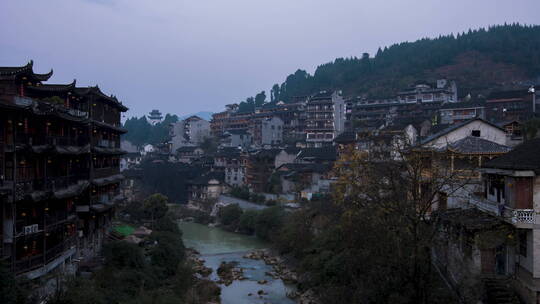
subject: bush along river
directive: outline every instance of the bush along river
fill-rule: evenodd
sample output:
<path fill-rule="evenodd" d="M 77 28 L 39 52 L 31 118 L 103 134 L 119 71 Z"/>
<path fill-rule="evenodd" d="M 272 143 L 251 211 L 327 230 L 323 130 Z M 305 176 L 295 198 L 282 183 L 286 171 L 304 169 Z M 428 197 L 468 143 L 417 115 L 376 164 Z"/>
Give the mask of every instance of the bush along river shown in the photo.
<path fill-rule="evenodd" d="M 183 233 L 183 239 L 186 247 L 196 250 L 200 255 L 198 259 L 201 267 L 206 270 L 205 275 L 212 280 L 217 282 L 221 288 L 221 304 L 248 304 L 257 303 L 290 304 L 295 303 L 289 296 L 296 293 L 296 287 L 292 284 L 286 284 L 281 278 L 291 277 L 289 281 L 295 281 L 294 274 L 284 269 L 277 258 L 271 257 L 265 249 L 269 246 L 255 237 L 225 231 L 217 227 L 212 227 L 192 222 L 179 222 L 179 226 Z"/>

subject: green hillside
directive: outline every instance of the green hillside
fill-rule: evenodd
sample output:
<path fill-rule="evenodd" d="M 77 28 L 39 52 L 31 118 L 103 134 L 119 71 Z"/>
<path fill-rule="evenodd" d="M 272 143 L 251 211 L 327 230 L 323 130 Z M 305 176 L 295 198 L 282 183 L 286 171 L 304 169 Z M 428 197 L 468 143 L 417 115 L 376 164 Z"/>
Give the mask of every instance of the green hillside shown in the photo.
<path fill-rule="evenodd" d="M 518 24 L 493 26 L 487 29 L 470 30 L 465 33 L 423 39 L 413 42 L 404 42 L 379 49 L 375 57 L 365 53 L 358 57 L 336 59 L 332 62 L 320 65 L 312 75 L 300 69 L 287 77 L 285 82 L 280 85 L 274 85 L 270 93 L 272 101 L 280 100 L 289 101 L 292 97 L 307 95 L 325 89 L 340 89 L 348 96 L 362 95 L 373 98 L 383 98 L 392 96 L 398 91 L 420 80 L 433 80 L 444 77 L 456 80 L 461 95 L 483 93 L 495 87 L 511 87 L 527 81 L 535 81 L 540 75 L 540 26 L 527 26 Z"/>

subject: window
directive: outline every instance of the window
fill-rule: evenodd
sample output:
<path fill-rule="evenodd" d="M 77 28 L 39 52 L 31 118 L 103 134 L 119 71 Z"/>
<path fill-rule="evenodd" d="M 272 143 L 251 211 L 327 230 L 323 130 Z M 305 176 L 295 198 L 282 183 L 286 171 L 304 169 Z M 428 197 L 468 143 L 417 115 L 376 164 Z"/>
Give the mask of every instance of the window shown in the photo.
<path fill-rule="evenodd" d="M 479 130 L 472 130 L 471 135 L 474 137 L 480 137 L 481 135 L 481 131 Z"/>

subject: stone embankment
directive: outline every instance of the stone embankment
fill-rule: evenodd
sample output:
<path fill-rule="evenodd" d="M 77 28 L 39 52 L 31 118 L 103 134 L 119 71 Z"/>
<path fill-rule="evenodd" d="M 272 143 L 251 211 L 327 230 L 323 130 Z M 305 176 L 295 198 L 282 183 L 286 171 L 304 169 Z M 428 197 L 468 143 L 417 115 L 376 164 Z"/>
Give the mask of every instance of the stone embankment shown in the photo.
<path fill-rule="evenodd" d="M 222 285 L 229 286 L 233 281 L 238 280 L 244 280 L 246 279 L 243 274 L 243 268 L 237 267 L 239 262 L 234 261 L 230 262 L 222 262 L 217 270 L 217 273 L 220 279 L 217 283 Z"/>
<path fill-rule="evenodd" d="M 272 266 L 273 271 L 265 273 L 275 279 L 280 279 L 289 284 L 297 284 L 299 280 L 298 275 L 294 270 L 292 270 L 280 256 L 273 255 L 269 250 L 257 250 L 248 253 L 242 257 L 257 260 L 263 260 L 268 265 Z M 287 294 L 288 297 L 295 300 L 300 304 L 319 304 L 319 302 L 314 291 L 310 289 L 303 292 L 297 291 L 293 291 Z M 266 282 L 259 282 L 259 284 L 263 284 Z"/>
<path fill-rule="evenodd" d="M 204 265 L 205 261 L 205 260 L 199 257 L 200 253 L 194 249 L 188 248 L 187 250 L 186 248 L 187 255 L 187 259 L 191 262 L 193 266 L 193 270 L 196 274 L 200 275 L 201 278 L 205 278 L 207 277 L 212 273 L 213 269 Z"/>

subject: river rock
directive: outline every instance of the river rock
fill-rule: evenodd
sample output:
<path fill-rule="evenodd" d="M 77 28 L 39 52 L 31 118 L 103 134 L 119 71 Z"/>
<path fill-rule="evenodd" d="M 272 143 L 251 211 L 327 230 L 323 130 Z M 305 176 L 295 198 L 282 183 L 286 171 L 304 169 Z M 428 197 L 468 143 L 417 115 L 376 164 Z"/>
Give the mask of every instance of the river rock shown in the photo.
<path fill-rule="evenodd" d="M 297 303 L 302 304 L 317 304 L 319 303 L 314 291 L 311 289 L 310 289 L 305 292 L 301 294 L 299 298 Z"/>
<path fill-rule="evenodd" d="M 260 280 L 256 283 L 263 285 L 263 284 L 267 284 L 268 282 L 269 281 L 262 279 L 264 280 Z"/>

